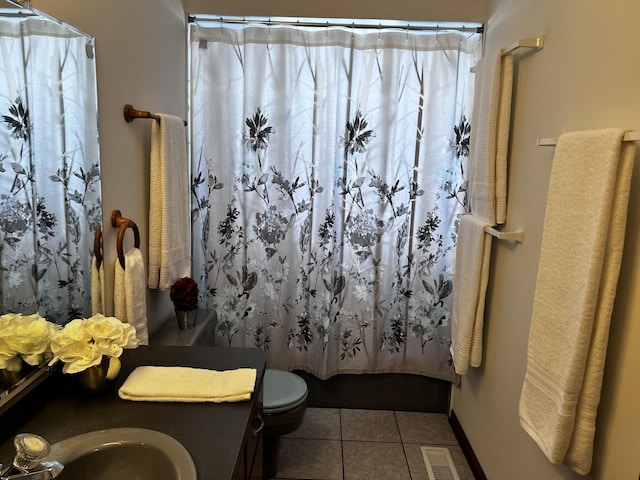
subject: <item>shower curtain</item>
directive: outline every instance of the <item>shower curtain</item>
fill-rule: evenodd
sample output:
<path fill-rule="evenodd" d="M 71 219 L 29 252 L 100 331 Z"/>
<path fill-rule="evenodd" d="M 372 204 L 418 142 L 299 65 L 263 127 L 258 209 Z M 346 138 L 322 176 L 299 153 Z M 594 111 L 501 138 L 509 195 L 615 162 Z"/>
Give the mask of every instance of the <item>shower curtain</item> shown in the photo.
<path fill-rule="evenodd" d="M 53 322 L 64 323 L 72 319 L 91 315 L 91 266 L 94 233 L 102 218 L 93 42 L 51 20 L 14 17 L 0 21 L 0 312 L 38 313 Z"/>
<path fill-rule="evenodd" d="M 217 311 L 217 342 L 230 346 L 250 346 L 265 349 L 270 368 L 303 369 L 323 379 L 339 373 L 413 373 L 449 380 L 455 379 L 449 352 L 451 306 L 457 215 L 466 211 L 465 163 L 468 153 L 473 80 L 469 70 L 480 57 L 481 35 L 380 29 L 323 28 L 265 25 L 195 24 L 190 25 L 190 75 L 193 271 L 202 295 L 201 304 Z"/>

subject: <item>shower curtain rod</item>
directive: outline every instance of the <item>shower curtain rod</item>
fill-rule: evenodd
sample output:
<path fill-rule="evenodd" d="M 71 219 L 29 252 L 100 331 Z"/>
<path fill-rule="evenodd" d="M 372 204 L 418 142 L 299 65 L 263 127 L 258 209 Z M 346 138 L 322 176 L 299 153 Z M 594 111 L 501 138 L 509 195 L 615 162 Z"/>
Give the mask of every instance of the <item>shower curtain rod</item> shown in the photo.
<path fill-rule="evenodd" d="M 478 24 L 471 26 L 446 22 L 439 24 L 431 22 L 422 24 L 418 22 L 407 22 L 383 20 L 355 21 L 350 22 L 344 19 L 327 19 L 325 23 L 314 18 L 280 18 L 275 19 L 263 17 L 231 17 L 208 15 L 188 15 L 188 23 L 198 23 L 198 21 L 211 22 L 217 22 L 223 24 L 256 24 L 268 26 L 287 26 L 324 28 L 329 27 L 336 27 L 362 29 L 396 29 L 404 31 L 456 31 L 466 33 L 483 33 L 485 26 Z"/>

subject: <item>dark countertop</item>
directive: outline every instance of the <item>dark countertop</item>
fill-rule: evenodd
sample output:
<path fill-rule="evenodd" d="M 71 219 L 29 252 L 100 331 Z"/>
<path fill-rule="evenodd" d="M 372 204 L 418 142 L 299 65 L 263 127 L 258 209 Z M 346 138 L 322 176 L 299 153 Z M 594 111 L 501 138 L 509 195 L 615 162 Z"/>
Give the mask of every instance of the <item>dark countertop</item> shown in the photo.
<path fill-rule="evenodd" d="M 184 366 L 223 370 L 245 367 L 257 369 L 256 393 L 260 390 L 265 367 L 265 353 L 260 349 L 202 347 L 158 346 L 141 346 L 136 349 L 125 351 L 122 357 L 122 369 L 112 389 L 102 394 L 91 394 L 80 389 L 78 384 L 74 383 L 52 398 L 21 427 L 18 431 L 35 433 L 44 437 L 52 444 L 71 436 L 96 430 L 121 427 L 136 427 L 157 430 L 173 437 L 185 446 L 194 460 L 199 480 L 232 479 L 236 463 L 241 451 L 255 397 L 249 402 L 215 404 L 211 403 L 178 403 L 136 402 L 121 400 L 116 391 L 134 368 L 139 365 Z M 0 462 L 9 463 L 13 455 L 12 439 L 8 439 L 0 448 Z"/>

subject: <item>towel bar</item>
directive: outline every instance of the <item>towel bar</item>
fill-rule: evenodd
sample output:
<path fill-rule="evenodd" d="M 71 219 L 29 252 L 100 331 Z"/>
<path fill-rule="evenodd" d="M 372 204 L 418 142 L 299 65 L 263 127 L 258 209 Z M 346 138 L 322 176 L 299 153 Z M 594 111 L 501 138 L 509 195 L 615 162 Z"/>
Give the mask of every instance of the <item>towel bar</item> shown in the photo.
<path fill-rule="evenodd" d="M 502 55 L 509 54 L 520 48 L 530 48 L 538 50 L 542 49 L 544 45 L 544 35 L 533 38 L 525 39 L 521 39 L 508 46 L 503 49 Z"/>
<path fill-rule="evenodd" d="M 148 111 L 138 110 L 134 108 L 129 104 L 124 105 L 124 115 L 125 121 L 129 123 L 138 118 L 149 118 L 154 119 L 158 121 L 160 120 L 160 115 L 154 114 Z M 187 121 L 183 120 L 184 125 L 187 126 Z"/>
<path fill-rule="evenodd" d="M 538 138 L 536 142 L 537 146 L 556 146 L 558 138 Z M 633 142 L 640 141 L 640 131 L 631 131 L 624 134 L 623 141 Z"/>
<path fill-rule="evenodd" d="M 502 240 L 514 241 L 518 243 L 523 243 L 523 236 L 524 232 L 520 229 L 513 231 L 501 231 L 496 229 L 492 227 L 485 228 L 485 232 L 492 236 L 496 237 L 497 239 Z"/>
<path fill-rule="evenodd" d="M 521 48 L 528 48 L 536 50 L 541 50 L 544 45 L 544 34 L 535 38 L 521 39 L 517 41 L 502 49 L 502 56 L 508 55 L 513 53 L 517 50 Z M 472 66 L 470 70 L 472 73 L 476 73 L 476 66 Z"/>
<path fill-rule="evenodd" d="M 133 229 L 134 235 L 134 248 L 140 248 L 140 234 L 137 225 L 130 219 L 121 216 L 120 210 L 113 210 L 111 217 L 111 223 L 114 228 L 119 228 L 117 239 L 117 254 L 119 262 L 122 268 L 125 269 L 125 261 L 123 247 L 123 243 L 124 235 L 128 227 Z"/>

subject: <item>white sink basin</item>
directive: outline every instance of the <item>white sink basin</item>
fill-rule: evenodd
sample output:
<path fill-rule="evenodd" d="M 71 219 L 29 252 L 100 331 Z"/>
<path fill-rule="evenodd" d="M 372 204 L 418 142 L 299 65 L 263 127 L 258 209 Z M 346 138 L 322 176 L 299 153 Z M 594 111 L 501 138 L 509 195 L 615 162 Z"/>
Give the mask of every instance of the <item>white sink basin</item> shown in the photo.
<path fill-rule="evenodd" d="M 53 460 L 63 463 L 64 469 L 56 480 L 160 480 L 197 480 L 195 465 L 189 453 L 178 441 L 163 433 L 153 430 L 134 428 L 115 428 L 113 429 L 96 431 L 72 437 L 51 445 L 51 451 L 44 461 Z"/>

